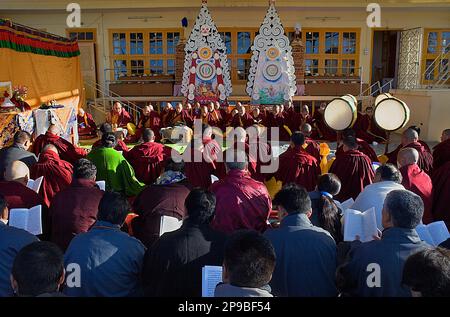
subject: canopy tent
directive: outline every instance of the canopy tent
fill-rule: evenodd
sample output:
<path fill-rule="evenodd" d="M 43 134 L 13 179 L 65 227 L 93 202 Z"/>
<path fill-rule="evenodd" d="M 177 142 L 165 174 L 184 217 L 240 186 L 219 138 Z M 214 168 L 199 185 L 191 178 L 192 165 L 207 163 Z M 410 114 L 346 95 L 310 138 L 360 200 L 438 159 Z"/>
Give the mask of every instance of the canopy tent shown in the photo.
<path fill-rule="evenodd" d="M 40 31 L 5 20 L 0 19 L 0 82 L 11 82 L 12 86 L 24 86 L 28 87 L 28 93 L 25 101 L 34 109 L 51 100 L 55 100 L 60 104 L 77 108 L 84 102 L 83 93 L 83 84 L 79 58 L 80 54 L 78 43 L 66 38 Z M 0 95 L 3 96 L 3 90 Z"/>

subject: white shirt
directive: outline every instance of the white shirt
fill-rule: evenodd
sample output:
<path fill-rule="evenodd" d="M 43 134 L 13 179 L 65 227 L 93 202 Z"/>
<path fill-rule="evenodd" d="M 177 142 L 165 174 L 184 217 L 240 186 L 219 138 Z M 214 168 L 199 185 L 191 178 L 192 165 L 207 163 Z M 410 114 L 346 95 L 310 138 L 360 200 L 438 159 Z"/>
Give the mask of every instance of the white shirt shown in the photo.
<path fill-rule="evenodd" d="M 365 187 L 363 191 L 359 194 L 351 208 L 359 211 L 363 212 L 374 206 L 377 220 L 377 225 L 378 229 L 382 230 L 382 211 L 385 199 L 388 193 L 394 190 L 404 190 L 405 188 L 401 184 L 391 181 L 383 181 L 374 183 Z"/>

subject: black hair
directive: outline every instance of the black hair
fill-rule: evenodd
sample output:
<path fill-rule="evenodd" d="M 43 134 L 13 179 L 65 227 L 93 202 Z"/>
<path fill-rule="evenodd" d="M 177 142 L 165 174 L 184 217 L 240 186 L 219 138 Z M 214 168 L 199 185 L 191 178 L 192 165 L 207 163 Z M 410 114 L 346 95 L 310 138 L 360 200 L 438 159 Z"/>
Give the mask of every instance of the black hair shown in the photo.
<path fill-rule="evenodd" d="M 215 214 L 216 200 L 214 193 L 204 189 L 200 188 L 194 188 L 189 194 L 186 198 L 185 203 L 185 207 L 187 211 L 189 221 L 193 222 L 200 225 L 205 224 L 209 224 L 213 218 Z"/>
<path fill-rule="evenodd" d="M 106 122 L 102 124 L 99 129 L 102 134 L 108 133 L 109 132 L 113 132 L 112 129 L 112 125 Z"/>
<path fill-rule="evenodd" d="M 116 145 L 116 137 L 114 133 L 112 132 L 107 132 L 102 135 L 102 143 L 103 147 L 112 148 L 114 148 Z"/>
<path fill-rule="evenodd" d="M 0 216 L 1 214 L 2 213 L 4 209 L 8 207 L 8 204 L 6 199 L 4 195 L 0 193 Z"/>
<path fill-rule="evenodd" d="M 27 132 L 22 130 L 18 130 L 14 135 L 14 139 L 13 140 L 14 144 L 23 144 L 27 141 L 31 140 L 31 135 Z"/>
<path fill-rule="evenodd" d="M 424 205 L 421 197 L 408 190 L 393 190 L 387 194 L 384 204 L 387 210 L 392 218 L 393 225 L 397 227 L 409 229 L 414 229 L 419 224 L 422 219 L 424 210 Z"/>
<path fill-rule="evenodd" d="M 300 213 L 304 214 L 311 210 L 312 208 L 311 200 L 308 193 L 305 188 L 299 186 L 296 184 L 292 183 L 284 186 L 275 196 L 272 203 L 276 206 L 282 206 L 289 214 Z"/>
<path fill-rule="evenodd" d="M 12 275 L 18 286 L 17 292 L 19 296 L 37 296 L 46 293 L 53 293 L 58 291 L 58 285 L 64 272 L 64 266 L 63 253 L 58 246 L 53 243 L 44 241 L 36 241 L 22 248 L 15 257 L 12 268 Z"/>
<path fill-rule="evenodd" d="M 298 131 L 297 131 L 293 133 L 291 137 L 291 140 L 294 145 L 299 146 L 303 145 L 305 142 L 305 138 L 304 134 Z"/>
<path fill-rule="evenodd" d="M 116 192 L 105 192 L 99 204 L 99 208 L 97 218 L 100 221 L 105 221 L 117 225 L 122 225 L 130 211 L 131 207 L 127 199 L 123 194 Z"/>
<path fill-rule="evenodd" d="M 341 189 L 341 183 L 337 175 L 336 175 L 332 173 L 327 173 L 320 176 L 319 175 L 318 182 L 318 190 L 321 191 L 327 192 L 334 196 L 338 194 L 340 194 L 339 193 Z"/>
<path fill-rule="evenodd" d="M 270 241 L 258 232 L 249 230 L 240 230 L 232 234 L 228 239 L 225 246 L 224 263 L 229 274 L 229 281 L 231 285 L 240 287 L 259 288 L 269 283 L 276 263 L 276 255 L 273 247 Z"/>
<path fill-rule="evenodd" d="M 380 176 L 380 178 L 384 181 L 392 181 L 401 184 L 402 182 L 402 176 L 400 172 L 396 166 L 392 164 L 388 163 L 378 167 L 376 171 L 376 174 Z"/>
<path fill-rule="evenodd" d="M 356 132 L 352 129 L 348 128 L 350 129 L 346 129 L 341 132 L 343 138 L 350 136 L 356 138 Z"/>
<path fill-rule="evenodd" d="M 151 128 L 147 128 L 145 129 L 144 130 L 142 136 L 144 142 L 149 142 L 153 139 L 155 135 L 153 131 L 153 130 L 149 129 Z"/>
<path fill-rule="evenodd" d="M 351 149 L 356 149 L 358 146 L 356 138 L 352 136 L 347 136 L 343 138 L 343 144 L 345 145 Z"/>
<path fill-rule="evenodd" d="M 436 248 L 427 248 L 416 253 L 410 256 L 406 261 L 403 269 L 402 284 L 410 287 L 412 291 L 420 292 L 423 297 L 450 297 L 450 250 L 438 247 Z"/>
<path fill-rule="evenodd" d="M 171 171 L 184 173 L 185 166 L 185 162 L 182 160 L 179 162 L 174 161 L 170 156 L 165 162 L 165 166 L 164 170 L 167 171 Z"/>
<path fill-rule="evenodd" d="M 84 158 L 77 160 L 74 165 L 73 174 L 73 178 L 78 179 L 94 179 L 96 175 L 97 171 L 97 169 L 94 163 L 93 163 L 89 160 Z"/>
<path fill-rule="evenodd" d="M 337 243 L 339 241 L 342 239 L 342 233 L 340 223 L 340 218 L 339 209 L 333 199 L 329 197 L 325 194 L 322 194 L 318 202 L 317 209 L 318 207 L 317 213 L 319 224 L 319 226 L 330 233 Z M 318 183 L 318 190 L 321 192 L 325 192 L 330 194 L 334 196 L 340 192 L 341 187 L 341 183 L 339 179 L 336 175 L 331 173 L 329 173 L 319 176 Z"/>
<path fill-rule="evenodd" d="M 231 149 L 224 152 L 225 156 L 225 163 L 228 169 L 231 170 L 241 170 L 241 171 L 246 169 L 248 165 L 248 159 L 247 155 L 244 151 L 240 150 L 235 150 Z"/>

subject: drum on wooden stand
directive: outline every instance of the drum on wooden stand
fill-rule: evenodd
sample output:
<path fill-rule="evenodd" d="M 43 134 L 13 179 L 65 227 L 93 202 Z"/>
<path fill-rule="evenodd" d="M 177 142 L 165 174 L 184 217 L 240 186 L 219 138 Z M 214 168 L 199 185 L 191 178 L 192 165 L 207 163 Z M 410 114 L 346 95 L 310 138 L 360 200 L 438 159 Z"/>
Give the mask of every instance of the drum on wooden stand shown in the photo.
<path fill-rule="evenodd" d="M 357 117 L 357 101 L 355 97 L 351 95 L 344 95 L 344 96 L 333 99 L 326 107 L 324 111 L 324 119 L 326 124 L 331 128 L 335 130 L 340 131 L 350 128 L 354 125 Z"/>

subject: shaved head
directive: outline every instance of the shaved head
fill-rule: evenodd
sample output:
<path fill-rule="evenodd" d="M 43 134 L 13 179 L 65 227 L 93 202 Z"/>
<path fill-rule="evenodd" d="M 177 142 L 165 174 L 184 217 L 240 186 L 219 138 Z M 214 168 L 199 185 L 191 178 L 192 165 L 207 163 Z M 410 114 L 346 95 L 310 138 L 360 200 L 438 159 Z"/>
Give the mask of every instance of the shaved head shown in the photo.
<path fill-rule="evenodd" d="M 310 135 L 312 132 L 312 126 L 310 124 L 306 123 L 304 123 L 301 127 L 301 132 L 306 136 L 310 136 Z"/>
<path fill-rule="evenodd" d="M 44 152 L 52 151 L 56 153 L 57 154 L 59 153 L 57 148 L 52 144 L 48 144 L 42 149 L 41 153 L 46 153 Z"/>
<path fill-rule="evenodd" d="M 450 129 L 447 129 L 443 130 L 441 138 L 441 142 L 443 142 L 449 139 L 450 139 Z"/>
<path fill-rule="evenodd" d="M 51 124 L 48 129 L 49 132 L 53 134 L 59 134 L 60 130 L 59 129 L 55 124 Z"/>
<path fill-rule="evenodd" d="M 411 128 L 409 128 L 405 130 L 402 135 L 402 145 L 405 146 L 411 143 L 416 142 L 418 141 L 419 137 L 418 132 L 415 130 Z"/>
<path fill-rule="evenodd" d="M 416 149 L 407 147 L 400 150 L 397 157 L 398 165 L 400 167 L 413 164 L 417 164 L 417 163 L 419 159 L 419 153 Z"/>
<path fill-rule="evenodd" d="M 29 178 L 29 169 L 27 165 L 21 161 L 14 161 L 5 169 L 5 173 L 4 177 L 6 181 L 16 181 L 22 183 L 23 183 L 25 186 Z"/>

